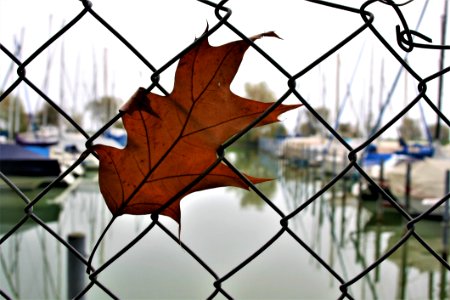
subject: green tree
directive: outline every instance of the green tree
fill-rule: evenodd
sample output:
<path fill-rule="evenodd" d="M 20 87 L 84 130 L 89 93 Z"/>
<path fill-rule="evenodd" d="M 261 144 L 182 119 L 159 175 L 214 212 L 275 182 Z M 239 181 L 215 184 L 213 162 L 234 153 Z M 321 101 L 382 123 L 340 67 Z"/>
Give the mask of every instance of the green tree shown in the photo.
<path fill-rule="evenodd" d="M 48 125 L 53 125 L 57 126 L 59 123 L 59 114 L 50 104 L 46 103 L 45 103 L 41 110 L 36 114 L 36 118 L 37 118 L 39 124 Z"/>
<path fill-rule="evenodd" d="M 238 141 L 249 145 L 256 145 L 260 137 L 271 137 L 284 136 L 288 133 L 285 127 L 282 123 L 276 123 L 252 129 Z M 247 98 L 259 101 L 266 102 L 274 102 L 277 100 L 273 91 L 271 91 L 265 82 L 255 83 L 257 84 L 245 83 L 245 90 Z"/>
<path fill-rule="evenodd" d="M 272 102 L 276 101 L 276 98 L 274 92 L 269 89 L 267 84 L 265 82 L 261 82 L 256 84 L 247 83 L 245 84 L 245 88 L 246 96 L 251 99 L 253 99 L 264 102 Z"/>
<path fill-rule="evenodd" d="M 120 100 L 117 98 L 110 96 L 104 96 L 99 99 L 96 99 L 90 102 L 87 106 L 87 110 L 91 113 L 97 123 L 98 122 L 102 126 L 112 119 L 118 112 Z"/>
<path fill-rule="evenodd" d="M 9 95 L 0 102 L 0 125 L 2 130 L 8 131 L 10 135 L 19 132 L 27 130 L 28 118 L 21 100 L 17 96 Z"/>
<path fill-rule="evenodd" d="M 305 110 L 306 120 L 299 125 L 299 128 L 296 129 L 299 133 L 305 136 L 309 136 L 319 134 L 324 134 L 325 128 L 314 115 L 310 112 Z M 327 107 L 319 107 L 314 110 L 327 122 L 328 122 L 329 117 L 330 113 Z"/>
<path fill-rule="evenodd" d="M 449 137 L 450 131 L 446 124 L 442 122 L 440 126 L 439 141 L 442 145 L 445 145 L 449 143 L 450 142 Z M 432 136 L 435 137 L 436 128 L 436 124 L 434 124 L 428 127 Z"/>
<path fill-rule="evenodd" d="M 422 137 L 422 133 L 419 127 L 417 120 L 408 117 L 404 117 L 403 116 L 401 125 L 399 127 L 399 133 L 401 137 L 407 141 L 410 140 L 420 140 Z"/>
<path fill-rule="evenodd" d="M 343 137 L 348 138 L 354 138 L 360 136 L 360 133 L 356 127 L 349 123 L 341 123 L 340 125 L 339 123 L 338 133 L 340 133 Z"/>

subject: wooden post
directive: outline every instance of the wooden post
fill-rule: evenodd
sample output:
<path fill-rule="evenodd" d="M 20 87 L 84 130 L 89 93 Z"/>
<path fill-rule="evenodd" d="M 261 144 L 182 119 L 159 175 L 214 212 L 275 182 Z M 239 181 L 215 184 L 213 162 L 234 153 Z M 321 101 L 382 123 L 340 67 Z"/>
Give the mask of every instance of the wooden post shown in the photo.
<path fill-rule="evenodd" d="M 448 260 L 449 244 L 449 236 L 450 208 L 449 199 L 447 199 L 447 200 L 444 204 L 443 227 L 443 257 L 447 262 Z M 450 170 L 447 170 L 446 175 L 445 190 L 445 194 L 448 194 L 450 191 Z"/>
<path fill-rule="evenodd" d="M 70 251 L 68 251 L 68 255 L 67 268 L 68 272 L 67 277 L 67 283 L 68 299 L 72 299 L 78 295 L 85 287 L 84 273 L 86 268 L 82 261 L 77 257 Z M 85 251 L 85 235 L 82 233 L 73 233 L 68 236 L 68 243 L 74 248 L 81 254 L 84 255 Z M 83 297 L 78 299 L 84 299 L 84 295 Z"/>
<path fill-rule="evenodd" d="M 404 197 L 405 203 L 405 208 L 408 213 L 410 212 L 410 201 L 411 183 L 411 162 L 408 162 L 406 168 L 406 173 L 405 192 L 405 199 Z"/>
<path fill-rule="evenodd" d="M 384 197 L 380 192 L 379 194 L 376 201 L 377 201 L 376 209 L 377 213 L 377 220 L 380 221 L 383 219 L 383 215 L 384 211 L 383 206 Z M 380 161 L 379 176 L 379 185 L 381 189 L 385 190 L 384 173 L 384 161 L 382 160 Z"/>

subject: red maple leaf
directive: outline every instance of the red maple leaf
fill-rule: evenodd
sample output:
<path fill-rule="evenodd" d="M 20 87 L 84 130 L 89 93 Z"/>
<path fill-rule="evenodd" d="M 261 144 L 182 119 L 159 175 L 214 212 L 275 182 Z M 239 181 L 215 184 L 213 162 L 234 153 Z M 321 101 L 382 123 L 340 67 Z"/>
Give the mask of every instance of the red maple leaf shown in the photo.
<path fill-rule="evenodd" d="M 100 161 L 99 178 L 100 189 L 108 207 L 114 216 L 125 214 L 149 214 L 157 212 L 170 217 L 179 223 L 181 218 L 180 201 L 184 196 L 195 191 L 224 186 L 232 186 L 248 188 L 247 184 L 222 162 L 216 165 L 203 179 L 181 196 L 176 196 L 206 170 L 217 161 L 217 151 L 221 144 L 246 127 L 273 104 L 241 98 L 231 92 L 230 85 L 249 46 L 247 42 L 240 40 L 217 47 L 211 46 L 207 39 L 203 39 L 180 59 L 176 72 L 174 90 L 167 96 L 162 96 L 139 89 L 121 109 L 124 113 L 122 118 L 128 137 L 126 148 L 120 149 L 103 145 L 95 145 L 94 150 L 99 156 Z M 276 122 L 278 115 L 300 105 L 280 105 L 256 126 Z M 277 36 L 272 31 L 250 38 L 255 40 L 264 36 Z M 246 176 L 253 184 L 267 180 Z M 174 201 L 163 210 L 159 211 L 169 201 Z"/>

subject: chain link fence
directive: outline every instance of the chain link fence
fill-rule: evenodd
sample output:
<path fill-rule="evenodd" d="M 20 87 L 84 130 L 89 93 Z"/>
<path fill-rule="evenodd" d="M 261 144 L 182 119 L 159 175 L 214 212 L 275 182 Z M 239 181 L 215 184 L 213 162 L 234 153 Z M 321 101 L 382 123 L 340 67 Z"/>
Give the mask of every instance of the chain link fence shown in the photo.
<path fill-rule="evenodd" d="M 215 2 L 204 0 L 193 1 L 214 11 L 217 21 L 199 38 L 174 57 L 158 68 L 153 65 L 148 58 L 137 49 L 106 20 L 95 9 L 95 1 L 81 0 L 80 5 L 80 12 L 22 62 L 14 51 L 0 44 L 1 51 L 14 63 L 17 70 L 17 79 L 1 93 L 0 101 L 4 100 L 23 84 L 27 85 L 58 112 L 74 129 L 85 137 L 86 149 L 71 166 L 61 173 L 59 177 L 33 197 L 29 197 L 4 174 L 0 173 L 1 179 L 16 193 L 18 200 L 25 202 L 22 218 L 0 237 L 0 245 L 14 238 L 22 226 L 30 220 L 41 227 L 66 248 L 87 271 L 88 281 L 79 292 L 76 298 L 85 297 L 93 287 L 101 289 L 104 293 L 112 298 L 120 298 L 113 286 L 108 286 L 102 283 L 101 275 L 123 255 L 128 252 L 148 234 L 158 228 L 174 241 L 173 247 L 183 247 L 185 255 L 191 256 L 211 278 L 211 292 L 207 299 L 220 298 L 233 299 L 233 294 L 227 290 L 224 283 L 245 268 L 254 260 L 269 249 L 282 237 L 288 237 L 294 241 L 312 257 L 325 270 L 330 273 L 339 287 L 340 299 L 355 299 L 351 292 L 351 287 L 383 263 L 409 240 L 414 239 L 448 272 L 450 268 L 446 254 L 438 253 L 415 229 L 418 224 L 435 210 L 449 202 L 450 195 L 448 192 L 427 211 L 417 216 L 413 216 L 387 193 L 372 176 L 368 174 L 361 164 L 360 160 L 369 145 L 374 142 L 395 123 L 403 117 L 414 107 L 420 104 L 429 107 L 440 121 L 441 127 L 450 127 L 448 116 L 427 92 L 427 88 L 430 83 L 444 77 L 450 69 L 442 65 L 439 71 L 422 78 L 398 53 L 373 24 L 375 19 L 385 17 L 377 15 L 370 10 L 374 3 L 383 3 L 398 19 L 400 24 L 396 29 L 397 46 L 407 53 L 413 51 L 442 51 L 450 49 L 450 46 L 430 42 L 428 37 L 416 30 L 411 29 L 402 12 L 402 7 L 406 8 L 411 1 L 400 3 L 389 0 L 372 0 L 363 2 L 360 7 L 346 6 L 352 3 L 304 0 L 320 7 L 337 11 L 344 11 L 361 18 L 360 25 L 343 39 L 316 57 L 310 64 L 294 73 L 290 72 L 268 53 L 252 41 L 238 28 L 229 21 L 233 13 L 227 6 L 227 1 Z M 225 143 L 218 151 L 218 162 L 226 163 L 279 217 L 280 228 L 263 246 L 225 273 L 220 275 L 192 249 L 175 235 L 159 218 L 159 214 L 153 214 L 149 225 L 120 251 L 97 268 L 93 266 L 92 257 L 114 219 L 107 226 L 89 256 L 76 249 L 60 234 L 45 223 L 34 209 L 44 197 L 89 157 L 96 155 L 90 150 L 96 139 L 121 118 L 119 113 L 93 135 L 89 135 L 83 127 L 53 99 L 48 96 L 35 82 L 27 77 L 27 67 L 31 66 L 49 47 L 64 35 L 77 30 L 78 22 L 89 14 L 112 34 L 124 47 L 130 51 L 152 72 L 151 83 L 147 90 L 157 90 L 167 95 L 167 90 L 160 82 L 160 76 L 176 63 L 182 55 L 203 39 L 213 35 L 218 29 L 227 29 L 246 42 L 266 61 L 284 75 L 287 87 L 285 92 L 271 108 L 255 120 L 255 125 L 289 97 L 293 97 L 320 122 L 330 135 L 348 151 L 347 160 L 344 168 L 317 190 L 305 201 L 285 214 L 260 190 L 247 179 L 225 155 L 228 148 L 234 144 L 253 126 L 247 128 Z M 296 87 L 299 80 L 341 49 L 349 46 L 352 40 L 364 34 L 379 42 L 379 47 L 384 47 L 401 66 L 401 70 L 413 77 L 418 87 L 418 94 L 407 102 L 402 110 L 384 124 L 379 120 L 367 139 L 356 147 L 351 146 L 332 124 L 325 120 L 302 93 L 302 89 Z M 356 170 L 357 174 L 372 186 L 398 211 L 405 223 L 405 232 L 392 247 L 358 274 L 345 275 L 337 271 L 298 234 L 292 229 L 291 220 L 316 202 L 326 193 L 330 191 L 350 173 Z M 12 298 L 5 288 L 5 283 L 0 283 L 0 294 L 6 299 Z M 206 169 L 203 174 L 184 189 L 190 189 L 210 171 Z"/>

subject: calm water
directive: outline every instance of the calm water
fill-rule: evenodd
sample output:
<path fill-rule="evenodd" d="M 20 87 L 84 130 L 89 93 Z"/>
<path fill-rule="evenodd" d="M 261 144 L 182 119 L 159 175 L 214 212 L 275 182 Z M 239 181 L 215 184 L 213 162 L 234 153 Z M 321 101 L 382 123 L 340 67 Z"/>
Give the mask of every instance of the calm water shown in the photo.
<path fill-rule="evenodd" d="M 181 240 L 220 276 L 224 276 L 261 247 L 280 230 L 279 215 L 254 193 L 234 188 L 220 188 L 191 194 L 182 201 L 182 217 Z M 391 247 L 401 237 L 404 227 L 397 215 L 387 212 L 380 223 L 370 207 L 360 204 L 350 196 L 343 197 L 341 185 L 318 199 L 289 222 L 291 229 L 344 279 L 353 278 Z M 140 242 L 101 273 L 98 279 L 121 299 L 206 299 L 213 291 L 213 277 L 169 236 L 156 226 Z M 267 250 L 222 284 L 224 290 L 235 299 L 336 299 L 340 295 L 339 282 L 296 241 L 286 232 Z M 31 221 L 1 246 L 0 288 L 14 298 L 29 299 L 66 299 L 67 275 L 67 251 L 48 232 Z M 391 257 L 350 288 L 351 294 L 357 299 L 445 299 L 449 294 L 448 279 L 450 275 L 416 240 L 411 240 Z M 86 251 L 90 253 L 96 241 L 111 217 L 99 192 L 94 176 L 90 179 L 84 179 L 74 190 L 56 190 L 34 211 L 63 238 L 76 231 L 86 234 Z M 243 171 L 255 176 L 277 178 L 258 187 L 287 215 L 326 183 L 315 179 L 311 172 L 291 168 L 269 157 L 246 150 L 226 155 Z M 121 216 L 111 227 L 93 259 L 97 269 L 152 223 L 149 216 Z M 3 191 L 0 215 L 0 234 L 4 234 L 20 217 L 20 200 L 12 194 Z M 442 249 L 441 222 L 425 221 L 416 228 L 434 249 Z M 87 299 L 110 299 L 102 290 L 94 286 L 87 295 Z M 171 220 L 161 216 L 161 221 L 174 235 L 178 236 L 178 226 Z M 61 206 L 53 202 L 61 200 Z M 216 299 L 225 298 L 219 294 Z"/>

